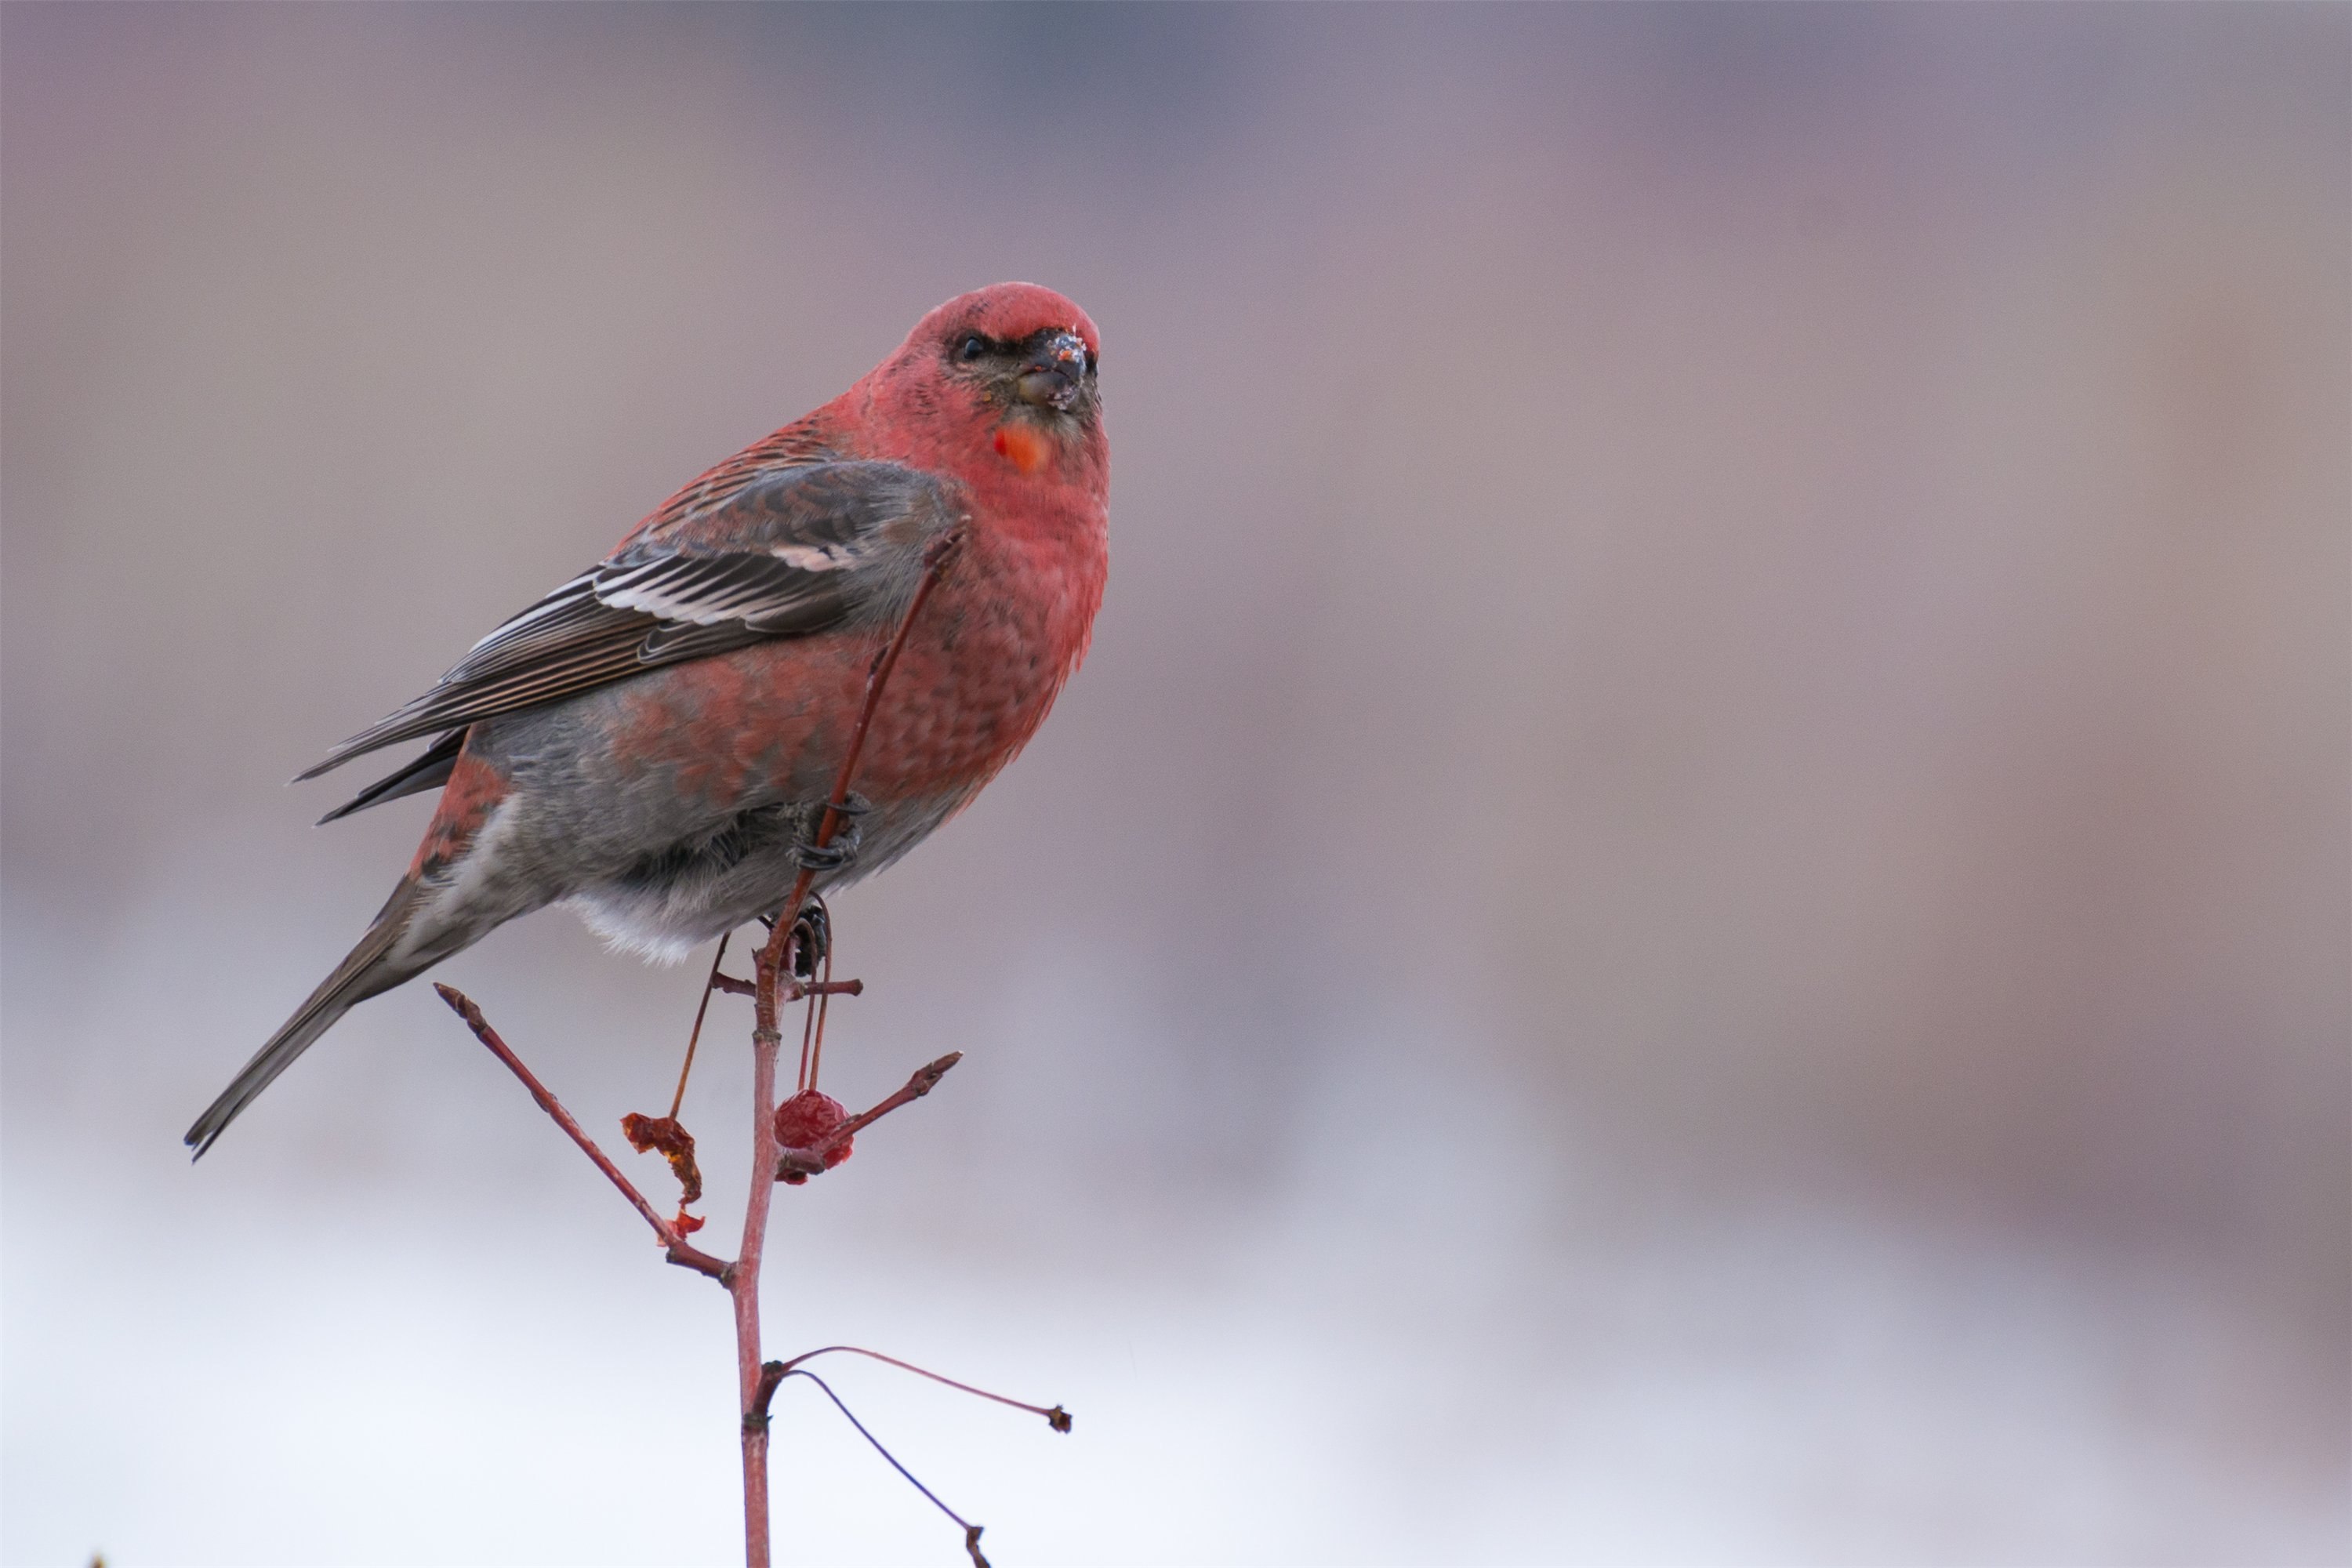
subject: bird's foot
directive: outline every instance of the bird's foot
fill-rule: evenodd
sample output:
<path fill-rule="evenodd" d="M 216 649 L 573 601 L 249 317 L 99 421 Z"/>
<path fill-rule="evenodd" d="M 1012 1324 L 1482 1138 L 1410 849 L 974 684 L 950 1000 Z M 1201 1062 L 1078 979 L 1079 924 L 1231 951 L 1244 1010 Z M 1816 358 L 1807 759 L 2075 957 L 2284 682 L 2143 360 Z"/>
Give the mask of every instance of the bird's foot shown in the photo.
<path fill-rule="evenodd" d="M 838 872 L 854 862 L 862 838 L 860 818 L 872 809 L 870 800 L 852 793 L 842 802 L 817 806 L 808 813 L 803 830 L 793 847 L 794 861 L 804 868 L 821 873 Z M 837 822 L 830 840 L 821 845 L 814 838 L 829 810 Z"/>

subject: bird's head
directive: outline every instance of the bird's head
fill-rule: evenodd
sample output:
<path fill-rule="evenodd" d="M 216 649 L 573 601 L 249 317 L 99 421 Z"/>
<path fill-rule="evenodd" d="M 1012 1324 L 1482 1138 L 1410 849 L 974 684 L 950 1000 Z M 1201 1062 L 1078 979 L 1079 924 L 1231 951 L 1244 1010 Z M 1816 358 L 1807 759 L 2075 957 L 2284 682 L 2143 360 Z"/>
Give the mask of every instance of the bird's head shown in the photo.
<path fill-rule="evenodd" d="M 1098 332 L 1087 313 L 1062 295 L 1033 283 L 996 284 L 953 299 L 927 313 L 898 352 L 878 369 L 877 396 L 897 405 L 886 414 L 929 428 L 956 447 L 957 467 L 1003 463 L 1025 475 L 1101 468 L 1106 459 L 1097 379 L 1100 353 Z"/>

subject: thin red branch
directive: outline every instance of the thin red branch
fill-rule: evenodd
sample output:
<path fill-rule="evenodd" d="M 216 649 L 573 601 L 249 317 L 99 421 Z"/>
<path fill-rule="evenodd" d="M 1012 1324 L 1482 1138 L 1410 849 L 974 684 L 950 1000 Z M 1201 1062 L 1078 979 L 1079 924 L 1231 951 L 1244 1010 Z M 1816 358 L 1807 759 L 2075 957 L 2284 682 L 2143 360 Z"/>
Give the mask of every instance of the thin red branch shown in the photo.
<path fill-rule="evenodd" d="M 777 1155 L 773 1126 L 776 1066 L 781 1038 L 777 1026 L 776 975 L 771 943 L 758 951 L 756 974 L 751 1186 L 737 1265 L 729 1280 L 737 1338 L 747 1562 L 749 1568 L 768 1568 L 771 1561 L 767 1458 L 770 1437 L 765 1421 L 752 1422 L 761 1373 L 759 1298 L 765 1231 L 773 1182 L 762 1179 Z M 786 946 L 796 921 L 789 915 L 777 922 L 779 935 Z"/>
<path fill-rule="evenodd" d="M 961 1058 L 961 1051 L 952 1051 L 918 1069 L 900 1089 L 867 1110 L 843 1121 L 820 1142 L 817 1152 L 827 1152 L 889 1112 L 915 1100 L 927 1096 Z"/>
<path fill-rule="evenodd" d="M 467 1024 L 475 1035 L 523 1084 L 540 1106 L 609 1179 L 646 1220 L 663 1245 L 667 1261 L 727 1283 L 730 1265 L 691 1246 L 647 1201 L 621 1171 L 609 1160 L 551 1092 L 546 1089 L 499 1037 L 475 1003 L 450 985 L 436 983 L 435 990 Z"/>
<path fill-rule="evenodd" d="M 950 1388 L 1042 1416 L 1056 1433 L 1069 1433 L 1074 1420 L 1062 1405 L 1039 1406 L 965 1384 L 892 1356 L 861 1347 L 845 1344 L 821 1347 L 782 1363 L 768 1363 L 768 1366 L 779 1368 L 778 1379 L 814 1358 L 830 1353 L 855 1353 L 935 1381 Z"/>
<path fill-rule="evenodd" d="M 812 839 L 818 848 L 827 847 L 844 818 L 842 814 L 854 783 L 856 768 L 881 696 L 915 622 L 946 567 L 962 545 L 961 528 L 951 528 L 926 547 L 923 573 L 888 643 L 869 670 L 861 708 L 840 768 Z M 790 973 L 781 962 L 789 941 L 793 920 L 808 898 L 814 880 L 814 869 L 803 866 L 761 956 L 776 973 Z"/>
<path fill-rule="evenodd" d="M 788 982 L 780 993 L 780 999 L 787 1004 L 800 1001 L 809 996 L 835 994 L 861 995 L 865 985 L 860 978 L 838 982 L 803 983 L 796 981 Z M 720 973 L 711 983 L 713 989 L 726 994 L 756 997 L 756 983 Z"/>
<path fill-rule="evenodd" d="M 695 1056 L 699 1036 L 706 1018 L 711 994 L 720 977 L 720 967 L 732 932 L 721 934 L 705 989 L 698 1004 L 668 1118 L 674 1122 L 678 1114 Z"/>
<path fill-rule="evenodd" d="M 779 1180 L 784 1173 L 816 1174 L 824 1171 L 824 1155 L 887 1113 L 929 1094 L 961 1059 L 961 1052 L 950 1052 L 918 1069 L 904 1086 L 867 1110 L 845 1120 L 814 1144 L 803 1149 L 782 1150 L 777 1169 Z"/>
<path fill-rule="evenodd" d="M 814 1089 L 821 1071 L 821 1059 L 833 984 L 831 980 L 833 954 L 829 945 L 822 954 L 821 972 L 823 978 L 803 987 L 814 999 L 811 1019 L 812 1027 L 811 1041 L 804 1048 L 805 1063 L 802 1079 L 797 1087 L 801 1089 Z"/>
<path fill-rule="evenodd" d="M 790 1001 L 797 1001 L 810 996 L 824 997 L 839 994 L 854 996 L 862 994 L 864 986 L 861 979 L 852 979 L 839 982 L 827 981 L 811 984 L 793 983 L 786 999 Z"/>
<path fill-rule="evenodd" d="M 761 1379 L 758 1300 L 765 1230 L 779 1153 L 773 1129 L 775 1066 L 781 1040 L 778 1018 L 779 984 L 793 983 L 800 995 L 791 959 L 794 935 L 814 885 L 814 868 L 803 865 L 779 912 L 769 941 L 754 952 L 754 1108 L 751 1177 L 742 1244 L 728 1279 L 737 1330 L 747 1557 L 748 1568 L 769 1568 L 768 1427 L 764 1420 L 752 1421 Z M 888 642 L 869 670 L 861 709 L 828 800 L 813 837 L 817 847 L 826 847 L 838 828 L 878 702 L 916 620 L 961 541 L 961 529 L 950 529 L 926 549 L 921 576 Z"/>

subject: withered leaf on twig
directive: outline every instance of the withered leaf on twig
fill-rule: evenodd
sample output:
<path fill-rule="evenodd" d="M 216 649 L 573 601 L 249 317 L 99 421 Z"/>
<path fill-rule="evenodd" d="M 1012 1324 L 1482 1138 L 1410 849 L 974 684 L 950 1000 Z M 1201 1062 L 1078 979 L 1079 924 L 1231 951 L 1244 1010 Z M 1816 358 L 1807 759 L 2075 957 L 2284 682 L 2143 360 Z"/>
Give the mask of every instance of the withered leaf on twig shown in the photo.
<path fill-rule="evenodd" d="M 695 1157 L 695 1139 L 672 1117 L 649 1118 L 632 1111 L 622 1118 L 622 1130 L 632 1147 L 640 1153 L 656 1149 L 665 1156 L 681 1185 L 681 1205 L 698 1202 L 702 1194 L 702 1180 Z"/>

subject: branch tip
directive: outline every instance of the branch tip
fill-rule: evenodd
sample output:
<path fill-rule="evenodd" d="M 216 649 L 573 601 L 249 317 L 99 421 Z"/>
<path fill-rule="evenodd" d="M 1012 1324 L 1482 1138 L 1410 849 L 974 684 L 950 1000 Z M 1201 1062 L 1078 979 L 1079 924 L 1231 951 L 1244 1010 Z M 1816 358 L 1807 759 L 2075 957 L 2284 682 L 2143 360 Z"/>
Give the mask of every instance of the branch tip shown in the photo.
<path fill-rule="evenodd" d="M 608 1158 L 551 1092 L 546 1089 L 492 1027 L 479 1007 L 454 987 L 436 982 L 434 989 L 467 1024 L 478 1040 L 520 1080 L 537 1103 L 593 1163 L 648 1223 L 663 1248 L 667 1261 L 726 1283 L 730 1266 L 689 1245 L 677 1227 L 662 1217 L 612 1161 Z"/>
<path fill-rule="evenodd" d="M 825 1156 L 889 1112 L 929 1094 L 961 1059 L 962 1053 L 955 1050 L 919 1068 L 900 1089 L 862 1113 L 844 1120 L 814 1144 L 801 1149 L 780 1149 L 775 1178 L 782 1181 L 793 1174 L 803 1176 L 822 1173 Z"/>
<path fill-rule="evenodd" d="M 955 1380 L 895 1357 L 856 1345 L 835 1344 L 807 1352 L 780 1364 L 788 1374 L 808 1361 L 831 1353 L 850 1353 L 863 1356 L 929 1379 L 964 1393 L 1044 1417 L 1055 1432 L 1069 1433 L 1074 1418 L 1058 1404 L 1049 1408 L 1024 1402 Z"/>

